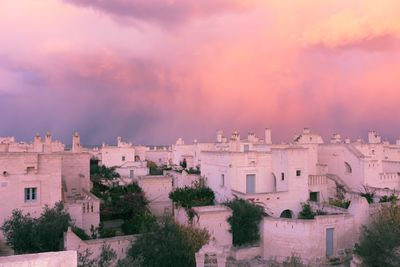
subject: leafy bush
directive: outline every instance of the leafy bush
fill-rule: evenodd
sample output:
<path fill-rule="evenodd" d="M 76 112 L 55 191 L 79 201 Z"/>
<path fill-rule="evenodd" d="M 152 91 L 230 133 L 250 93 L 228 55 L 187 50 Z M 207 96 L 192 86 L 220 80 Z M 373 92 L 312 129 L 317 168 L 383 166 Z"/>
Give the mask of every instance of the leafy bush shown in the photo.
<path fill-rule="evenodd" d="M 397 194 L 396 196 L 393 192 L 390 196 L 386 196 L 386 195 L 381 197 L 379 201 L 380 203 L 389 202 L 397 202 L 398 199 Z"/>
<path fill-rule="evenodd" d="M 71 227 L 72 232 L 78 236 L 81 240 L 88 240 L 92 238 L 88 235 L 86 233 L 84 230 L 78 227 L 74 226 Z"/>
<path fill-rule="evenodd" d="M 115 168 L 109 168 L 103 165 L 99 166 L 98 161 L 91 159 L 90 164 L 90 176 L 92 181 L 94 182 L 98 182 L 102 180 L 112 180 L 119 177 L 121 176 L 115 171 Z"/>
<path fill-rule="evenodd" d="M 265 215 L 264 208 L 245 200 L 241 199 L 235 199 L 231 201 L 224 204 L 233 210 L 233 214 L 228 218 L 228 222 L 231 227 L 230 231 L 233 235 L 233 244 L 237 246 L 254 243 L 259 241 L 260 237 L 259 230 L 259 226 L 260 222 Z"/>
<path fill-rule="evenodd" d="M 366 198 L 368 203 L 370 204 L 374 202 L 373 200 L 374 198 L 374 193 L 366 192 L 367 193 L 362 193 L 360 194 L 361 196 Z"/>
<path fill-rule="evenodd" d="M 156 163 L 152 161 L 147 161 L 147 166 L 149 169 L 149 174 L 152 175 L 163 175 L 163 169 L 158 167 Z"/>
<path fill-rule="evenodd" d="M 169 198 L 177 205 L 184 208 L 191 208 L 197 206 L 205 206 L 214 204 L 215 195 L 213 191 L 209 187 L 203 186 L 187 187 L 182 188 L 178 188 L 173 191 L 169 194 Z"/>
<path fill-rule="evenodd" d="M 313 218 L 317 215 L 316 214 L 312 209 L 309 203 L 302 203 L 302 209 L 299 213 L 298 218 L 301 219 L 315 219 Z"/>
<path fill-rule="evenodd" d="M 373 203 L 374 201 L 375 192 L 376 190 L 369 188 L 365 186 L 363 186 L 364 192 L 365 193 L 360 193 L 360 196 L 365 197 L 367 200 L 369 204 Z"/>
<path fill-rule="evenodd" d="M 360 256 L 365 266 L 380 267 L 380 266 L 391 267 L 396 267 L 400 266 L 400 258 L 399 254 L 400 240 L 400 207 L 392 202 L 391 206 L 383 206 L 375 218 L 374 216 L 372 223 L 368 226 L 363 226 L 359 245 L 356 245 L 355 253 Z"/>
<path fill-rule="evenodd" d="M 64 209 L 63 203 L 59 202 L 52 208 L 45 206 L 44 210 L 39 218 L 32 218 L 29 213 L 25 215 L 19 210 L 14 210 L 11 217 L 4 222 L 1 228 L 4 234 L 7 244 L 11 246 L 17 254 L 46 252 L 51 251 L 58 251 L 62 249 L 63 233 L 67 231 L 68 227 L 71 223 L 71 219 L 68 213 Z"/>
<path fill-rule="evenodd" d="M 131 220 L 126 220 L 122 225 L 122 230 L 125 235 L 144 233 L 148 232 L 155 228 L 157 224 L 157 220 L 156 220 L 155 216 L 148 212 L 145 212 L 145 213 L 134 216 Z"/>
<path fill-rule="evenodd" d="M 195 168 L 191 168 L 187 170 L 186 170 L 188 174 L 196 174 L 200 175 L 201 173 L 199 168 L 197 167 Z"/>
<path fill-rule="evenodd" d="M 183 266 L 188 267 L 192 267 L 196 266 L 195 261 L 195 253 L 205 244 L 209 241 L 209 233 L 204 229 L 202 230 L 178 225 L 171 220 L 166 219 L 155 231 L 141 235 L 132 245 L 128 252 L 127 260 L 136 261 L 140 261 L 140 266 L 145 267 L 156 267 L 160 266 L 167 267 Z M 132 266 L 133 264 L 124 262 L 125 266 Z"/>
<path fill-rule="evenodd" d="M 103 243 L 100 255 L 96 258 L 92 257 L 93 253 L 90 249 L 86 249 L 82 252 L 78 250 L 78 267 L 107 267 L 111 266 L 114 261 L 115 261 L 117 257 L 116 250 L 112 249 L 110 244 L 108 243 Z"/>
<path fill-rule="evenodd" d="M 349 206 L 351 202 L 350 200 L 342 199 L 329 199 L 329 205 L 330 205 L 346 209 L 348 209 Z"/>
<path fill-rule="evenodd" d="M 195 215 L 195 213 L 192 207 L 214 205 L 215 195 L 213 191 L 208 186 L 198 184 L 192 187 L 185 186 L 184 188 L 178 188 L 171 192 L 170 191 L 169 197 L 174 203 L 177 206 L 181 207 L 185 209 L 189 219 L 191 223 Z"/>
<path fill-rule="evenodd" d="M 116 186 L 111 188 L 105 192 L 101 196 L 103 201 L 101 202 L 100 209 L 100 218 L 102 221 L 107 220 L 122 219 L 127 220 L 131 219 L 134 215 L 142 214 L 148 210 L 148 202 L 143 191 L 137 183 L 133 183 L 126 186 Z"/>
<path fill-rule="evenodd" d="M 116 236 L 116 231 L 115 229 L 105 228 L 103 222 L 100 222 L 98 229 L 98 233 L 101 239 L 102 238 L 107 238 Z"/>

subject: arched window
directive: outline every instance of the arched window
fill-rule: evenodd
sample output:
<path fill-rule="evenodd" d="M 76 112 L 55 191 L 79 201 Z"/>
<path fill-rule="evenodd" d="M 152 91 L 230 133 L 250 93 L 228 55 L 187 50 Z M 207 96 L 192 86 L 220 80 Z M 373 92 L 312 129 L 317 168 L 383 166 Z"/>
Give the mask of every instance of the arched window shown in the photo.
<path fill-rule="evenodd" d="M 345 172 L 348 173 L 352 173 L 352 169 L 350 164 L 346 162 L 344 162 L 345 168 Z"/>
<path fill-rule="evenodd" d="M 293 218 L 293 212 L 291 210 L 287 209 L 283 211 L 282 212 L 280 216 L 282 218 Z"/>

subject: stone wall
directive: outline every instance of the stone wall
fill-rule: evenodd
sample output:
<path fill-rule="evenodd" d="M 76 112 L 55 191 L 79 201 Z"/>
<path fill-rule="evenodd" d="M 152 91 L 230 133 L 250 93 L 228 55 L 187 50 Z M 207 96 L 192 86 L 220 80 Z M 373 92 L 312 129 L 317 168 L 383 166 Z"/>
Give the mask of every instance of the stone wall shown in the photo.
<path fill-rule="evenodd" d="M 75 250 L 79 252 L 82 252 L 88 249 L 93 253 L 92 258 L 96 258 L 100 255 L 102 246 L 105 243 L 110 245 L 112 249 L 114 249 L 117 255 L 117 260 L 122 259 L 126 257 L 126 253 L 132 243 L 136 240 L 137 236 L 133 235 L 121 236 L 117 236 L 112 238 L 108 238 L 88 240 L 82 240 L 71 231 L 71 229 L 67 229 L 69 230 L 64 234 L 64 250 Z"/>
<path fill-rule="evenodd" d="M 334 256 L 339 256 L 347 249 L 352 248 L 357 239 L 354 229 L 354 217 L 351 215 L 333 215 L 317 216 L 312 220 L 287 219 L 266 217 L 262 224 L 262 236 L 263 258 L 267 260 L 275 258 L 279 261 L 283 261 L 286 257 L 290 257 L 294 253 L 302 258 L 303 261 L 312 264 L 317 264 L 323 262 L 326 257 L 326 230 L 329 228 L 334 228 L 333 247 Z"/>
<path fill-rule="evenodd" d="M 52 252 L 32 254 L 16 255 L 14 256 L 0 257 L 0 267 L 52 267 L 56 266 L 69 267 L 77 267 L 77 251 L 62 251 L 60 252 Z"/>

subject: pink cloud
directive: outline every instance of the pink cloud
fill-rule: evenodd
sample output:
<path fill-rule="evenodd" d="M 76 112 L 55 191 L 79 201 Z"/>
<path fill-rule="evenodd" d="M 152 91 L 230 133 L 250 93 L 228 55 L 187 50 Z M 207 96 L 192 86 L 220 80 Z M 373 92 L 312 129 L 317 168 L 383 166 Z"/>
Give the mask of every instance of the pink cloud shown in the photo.
<path fill-rule="evenodd" d="M 177 0 L 157 0 L 153 1 L 143 0 L 130 0 L 132 1 L 116 0 L 64 0 L 65 2 L 85 7 L 89 7 L 110 14 L 120 21 L 124 19 L 142 20 L 159 24 L 163 24 L 165 26 L 182 22 L 198 17 L 206 17 L 227 12 L 244 10 L 253 0 L 244 1 L 236 0 L 205 0 L 199 1 Z"/>

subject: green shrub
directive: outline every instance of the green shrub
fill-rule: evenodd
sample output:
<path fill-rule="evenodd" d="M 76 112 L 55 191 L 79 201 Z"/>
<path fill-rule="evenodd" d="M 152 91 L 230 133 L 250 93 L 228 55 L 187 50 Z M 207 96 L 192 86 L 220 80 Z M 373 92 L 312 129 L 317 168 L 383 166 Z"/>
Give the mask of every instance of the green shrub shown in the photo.
<path fill-rule="evenodd" d="M 149 232 L 150 231 L 155 228 L 157 224 L 157 220 L 156 220 L 155 216 L 148 212 L 138 215 L 134 216 L 132 219 L 124 221 L 124 222 L 121 227 L 122 228 L 122 232 L 126 235 L 136 234 Z"/>
<path fill-rule="evenodd" d="M 302 203 L 302 209 L 299 214 L 298 217 L 300 219 L 315 219 L 313 218 L 317 215 L 316 214 L 312 209 L 309 203 Z"/>
<path fill-rule="evenodd" d="M 181 266 L 188 267 L 195 267 L 195 253 L 204 245 L 209 242 L 209 233 L 204 229 L 202 230 L 178 225 L 171 220 L 166 219 L 159 227 L 153 231 L 139 236 L 128 251 L 127 260 L 132 261 L 132 262 L 124 262 L 125 266 L 133 266 L 134 261 L 140 262 L 140 266 L 147 267 L 158 267 L 156 266 L 171 267 Z"/>
<path fill-rule="evenodd" d="M 11 218 L 5 220 L 1 228 L 4 234 L 7 244 L 11 246 L 17 254 L 46 252 L 62 250 L 63 235 L 71 224 L 71 219 L 68 213 L 66 212 L 62 203 L 58 201 L 53 208 L 45 207 L 40 217 L 38 218 L 32 218 L 29 213 L 25 215 L 19 210 L 13 210 Z"/>
<path fill-rule="evenodd" d="M 215 195 L 213 191 L 208 187 L 204 186 L 194 187 L 187 187 L 182 188 L 178 188 L 173 191 L 169 194 L 169 198 L 177 205 L 184 208 L 191 208 L 197 206 L 205 206 L 214 204 Z"/>
<path fill-rule="evenodd" d="M 350 200 L 342 199 L 329 199 L 329 205 L 330 205 L 346 209 L 348 209 L 349 206 L 351 202 Z"/>
<path fill-rule="evenodd" d="M 400 207 L 394 203 L 389 206 L 383 206 L 379 212 L 368 226 L 364 226 L 361 234 L 360 243 L 356 246 L 355 253 L 360 256 L 365 266 L 379 267 L 383 266 L 388 267 L 396 267 L 400 266 L 399 248 L 400 246 Z"/>
<path fill-rule="evenodd" d="M 398 199 L 397 194 L 396 196 L 393 192 L 390 196 L 386 196 L 386 195 L 381 197 L 379 201 L 380 203 L 389 202 L 397 202 Z"/>
<path fill-rule="evenodd" d="M 264 208 L 260 206 L 243 199 L 235 199 L 231 201 L 224 204 L 232 209 L 232 214 L 227 220 L 231 227 L 230 231 L 233 235 L 233 244 L 237 246 L 254 243 L 259 241 L 260 237 L 259 230 L 259 226 L 260 222 L 265 215 Z"/>
<path fill-rule="evenodd" d="M 366 198 L 366 199 L 369 204 L 373 203 L 374 194 L 372 193 L 366 192 L 368 193 L 362 193 L 360 194 L 361 196 Z"/>
<path fill-rule="evenodd" d="M 91 239 L 89 235 L 87 235 L 85 231 L 81 228 L 74 226 L 71 227 L 72 232 L 73 232 L 82 240 L 87 240 Z"/>

